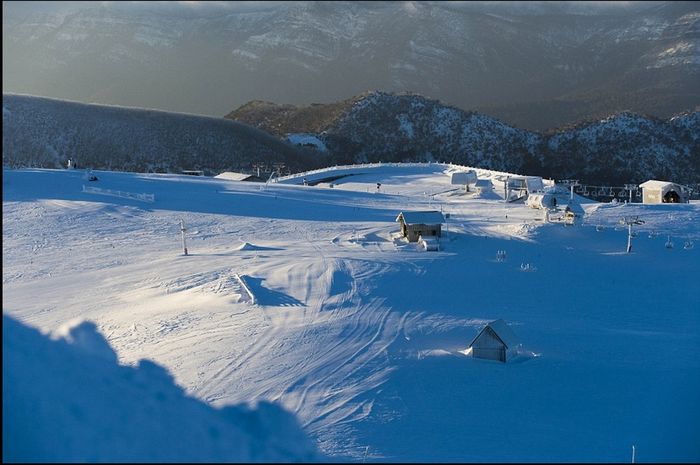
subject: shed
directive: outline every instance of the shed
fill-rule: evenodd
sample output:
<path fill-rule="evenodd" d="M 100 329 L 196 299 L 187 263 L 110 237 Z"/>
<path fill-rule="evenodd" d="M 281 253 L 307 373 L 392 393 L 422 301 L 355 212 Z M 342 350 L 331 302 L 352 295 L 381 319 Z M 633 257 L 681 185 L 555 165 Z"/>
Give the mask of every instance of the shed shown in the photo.
<path fill-rule="evenodd" d="M 400 223 L 402 236 L 407 237 L 409 242 L 417 242 L 420 236 L 426 237 L 431 236 L 441 237 L 441 225 L 446 221 L 440 211 L 410 211 L 408 212 L 400 212 L 395 221 Z"/>
<path fill-rule="evenodd" d="M 491 180 L 487 179 L 478 179 L 475 184 L 476 189 L 478 193 L 487 193 L 492 191 L 493 189 L 493 184 Z"/>
<path fill-rule="evenodd" d="M 517 337 L 504 320 L 499 319 L 489 323 L 478 333 L 469 346 L 472 350 L 472 356 L 476 358 L 495 360 L 505 362 L 509 360 L 517 354 L 517 349 L 520 344 Z"/>
<path fill-rule="evenodd" d="M 687 190 L 682 186 L 668 181 L 650 180 L 639 185 L 643 191 L 643 203 L 647 204 L 672 203 L 689 203 L 689 196 Z"/>
<path fill-rule="evenodd" d="M 478 180 L 476 172 L 473 169 L 468 171 L 461 171 L 455 172 L 451 174 L 451 185 L 465 185 L 465 191 L 469 193 L 469 184 L 474 185 Z"/>

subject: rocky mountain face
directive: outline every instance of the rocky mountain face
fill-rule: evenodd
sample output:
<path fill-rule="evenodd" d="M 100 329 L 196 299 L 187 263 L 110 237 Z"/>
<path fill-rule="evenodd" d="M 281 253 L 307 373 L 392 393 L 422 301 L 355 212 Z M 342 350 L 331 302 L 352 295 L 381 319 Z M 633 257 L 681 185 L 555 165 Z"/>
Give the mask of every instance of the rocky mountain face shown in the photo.
<path fill-rule="evenodd" d="M 63 2 L 50 9 L 14 7 L 13 2 L 3 2 L 3 91 L 219 116 L 251 99 L 299 104 L 340 101 L 369 90 L 419 93 L 468 110 L 476 110 L 528 130 L 543 130 L 627 110 L 664 118 L 700 105 L 700 6 L 695 2 L 509 2 L 244 2 L 246 9 L 224 2 L 177 2 L 166 6 L 159 2 Z"/>
<path fill-rule="evenodd" d="M 68 158 L 85 168 L 138 172 L 167 172 L 178 173 L 184 170 L 201 170 L 208 174 L 217 174 L 223 171 L 250 170 L 252 163 L 284 163 L 291 171 L 300 171 L 319 164 L 316 159 L 264 132 L 230 120 L 148 110 L 87 104 L 27 96 L 3 94 L 3 167 L 65 168 Z"/>
<path fill-rule="evenodd" d="M 337 164 L 362 162 L 443 161 L 490 169 L 543 176 L 558 179 L 576 178 L 590 184 L 621 185 L 625 183 L 638 183 L 654 178 L 694 184 L 700 182 L 700 112 L 688 112 L 665 120 L 624 112 L 602 119 L 544 134 L 516 128 L 494 118 L 475 112 L 467 112 L 415 94 L 394 94 L 371 92 L 335 104 L 294 107 L 290 105 L 278 106 L 268 102 L 250 102 L 226 116 L 274 134 L 283 139 L 290 139 L 288 134 L 311 133 L 328 149 L 316 155 L 327 164 Z"/>

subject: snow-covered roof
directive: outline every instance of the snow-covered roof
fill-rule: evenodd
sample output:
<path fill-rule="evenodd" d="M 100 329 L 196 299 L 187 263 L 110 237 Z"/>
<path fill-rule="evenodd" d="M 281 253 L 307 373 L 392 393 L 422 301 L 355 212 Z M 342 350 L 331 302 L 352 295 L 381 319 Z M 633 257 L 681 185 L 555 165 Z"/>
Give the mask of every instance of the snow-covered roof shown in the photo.
<path fill-rule="evenodd" d="M 245 180 L 249 178 L 254 175 L 250 174 L 233 172 L 224 172 L 220 174 L 213 177 L 217 178 L 236 181 L 241 181 Z"/>
<path fill-rule="evenodd" d="M 676 184 L 668 181 L 653 180 L 649 180 L 639 185 L 639 187 L 645 188 L 656 189 L 664 189 L 670 187 L 680 187 Z"/>
<path fill-rule="evenodd" d="M 398 216 L 395 221 L 400 221 L 401 217 L 403 217 L 403 221 L 407 224 L 441 224 L 445 222 L 445 220 L 441 212 L 437 211 L 411 211 L 407 212 L 401 212 Z"/>
<path fill-rule="evenodd" d="M 512 330 L 502 318 L 489 323 L 481 330 L 470 344 L 470 348 L 477 339 L 478 339 L 482 332 L 488 328 L 491 328 L 507 348 L 514 348 L 520 343 L 518 338 Z"/>
<path fill-rule="evenodd" d="M 527 187 L 529 191 L 540 191 L 544 189 L 544 186 L 543 181 L 541 177 L 536 177 L 530 176 L 532 177 L 527 177 L 525 181 Z"/>
<path fill-rule="evenodd" d="M 473 171 L 467 171 L 469 172 L 462 171 L 458 171 L 460 172 L 455 172 L 451 174 L 451 184 L 463 185 L 466 184 L 474 184 L 477 180 L 477 174 Z"/>

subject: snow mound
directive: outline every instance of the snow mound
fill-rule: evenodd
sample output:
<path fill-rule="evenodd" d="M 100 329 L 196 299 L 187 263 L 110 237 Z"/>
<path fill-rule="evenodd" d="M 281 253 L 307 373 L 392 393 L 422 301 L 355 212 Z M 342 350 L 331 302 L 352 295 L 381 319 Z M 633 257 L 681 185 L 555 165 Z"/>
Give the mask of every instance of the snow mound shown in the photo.
<path fill-rule="evenodd" d="M 242 251 L 250 251 L 271 250 L 277 250 L 277 249 L 269 247 L 255 245 L 248 242 L 243 242 L 242 244 L 238 246 L 235 250 Z"/>
<path fill-rule="evenodd" d="M 3 323 L 3 462 L 294 462 L 320 460 L 315 447 L 300 428 L 295 417 L 273 404 L 261 401 L 255 408 L 244 405 L 216 409 L 186 395 L 167 370 L 145 359 L 135 367 L 117 365 L 115 353 L 93 323 L 77 322 L 66 325 L 53 334 L 54 340 L 4 314 Z"/>

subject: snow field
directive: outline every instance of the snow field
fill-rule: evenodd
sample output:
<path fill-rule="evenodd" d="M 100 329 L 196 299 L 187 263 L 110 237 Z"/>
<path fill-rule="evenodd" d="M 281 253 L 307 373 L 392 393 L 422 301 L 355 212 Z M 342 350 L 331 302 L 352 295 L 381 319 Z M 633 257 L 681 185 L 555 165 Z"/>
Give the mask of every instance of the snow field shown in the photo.
<path fill-rule="evenodd" d="M 3 310 L 47 332 L 77 317 L 94 321 L 125 364 L 148 358 L 166 367 L 187 392 L 218 407 L 261 399 L 276 402 L 293 412 L 324 453 L 339 459 L 394 461 L 627 461 L 632 443 L 638 446 L 637 461 L 693 461 L 700 458 L 700 431 L 694 419 L 700 414 L 700 364 L 693 355 L 700 348 L 697 275 L 700 270 L 699 248 L 683 249 L 683 242 L 700 240 L 699 204 L 658 206 L 583 204 L 585 215 L 580 225 L 544 224 L 542 212 L 519 204 L 504 204 L 496 175 L 492 196 L 459 195 L 449 183 L 448 165 L 362 167 L 333 182 L 335 187 L 248 183 L 182 176 L 98 172 L 101 188 L 155 194 L 154 204 L 82 193 L 83 181 L 75 171 L 7 170 L 3 177 Z M 525 344 L 518 362 L 506 365 L 470 359 L 461 353 L 485 322 L 504 317 Z M 401 210 L 429 209 L 450 213 L 439 252 L 426 252 L 399 239 L 396 217 Z M 627 234 L 617 223 L 622 214 L 645 218 L 630 254 L 624 254 Z M 189 256 L 182 255 L 179 219 L 186 221 Z M 669 235 L 677 239 L 674 250 L 663 247 Z M 236 275 L 241 276 L 255 299 L 248 297 Z M 522 264 L 531 264 L 534 272 L 522 273 Z M 506 260 L 498 261 L 497 251 L 506 250 Z"/>

